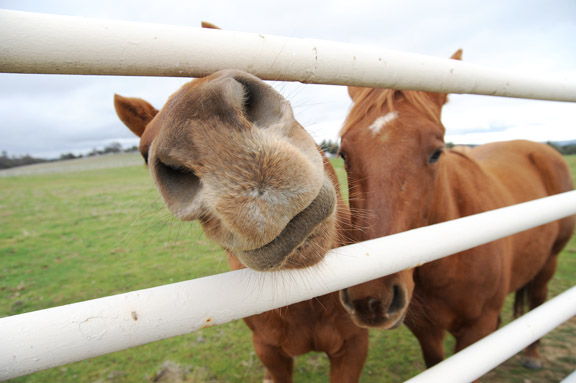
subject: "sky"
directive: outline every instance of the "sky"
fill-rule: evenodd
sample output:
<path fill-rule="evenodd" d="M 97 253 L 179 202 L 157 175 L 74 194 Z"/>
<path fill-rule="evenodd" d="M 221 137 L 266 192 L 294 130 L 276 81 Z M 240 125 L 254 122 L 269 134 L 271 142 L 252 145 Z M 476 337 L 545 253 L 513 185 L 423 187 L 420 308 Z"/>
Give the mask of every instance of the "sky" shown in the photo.
<path fill-rule="evenodd" d="M 161 1 L 135 0 L 101 0 L 94 2 L 71 0 L 0 0 L 0 9 L 4 9 L 96 18 L 199 27 L 202 20 L 209 21 L 226 30 L 334 41 L 447 58 L 458 49 L 463 48 L 463 60 L 480 65 L 512 72 L 570 80 L 576 79 L 576 0 L 493 0 L 473 1 L 451 0 L 319 0 L 264 1 L 256 0 L 165 0 Z M 144 98 L 160 109 L 169 96 L 190 79 L 181 78 L 57 75 L 0 74 L 0 152 L 5 151 L 10 155 L 30 155 L 52 159 L 64 153 L 82 154 L 118 142 L 127 148 L 139 142 L 118 119 L 113 108 L 113 94 Z M 452 95 L 442 114 L 446 130 L 446 141 L 461 144 L 476 144 L 521 138 L 544 142 L 576 140 L 576 103 L 569 103 L 469 95 Z M 334 141 L 351 104 L 345 87 L 294 83 L 272 83 L 291 102 L 297 119 L 318 142 L 325 139 Z"/>

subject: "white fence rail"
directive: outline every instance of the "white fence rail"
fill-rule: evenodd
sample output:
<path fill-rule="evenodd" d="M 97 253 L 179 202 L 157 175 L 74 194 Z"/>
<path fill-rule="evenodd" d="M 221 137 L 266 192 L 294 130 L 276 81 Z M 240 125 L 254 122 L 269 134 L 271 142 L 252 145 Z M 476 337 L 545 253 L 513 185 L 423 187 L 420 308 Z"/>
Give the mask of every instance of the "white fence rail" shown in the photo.
<path fill-rule="evenodd" d="M 414 383 L 443 382 L 449 376 L 452 382 L 472 382 L 514 355 L 520 350 L 526 347 L 569 319 L 576 314 L 576 285 L 566 291 L 517 319 L 506 326 L 475 343 L 446 360 L 405 382 Z"/>
<path fill-rule="evenodd" d="M 544 79 L 540 76 L 527 76 L 480 67 L 466 62 L 391 51 L 334 42 L 186 27 L 103 20 L 29 13 L 3 10 L 0 14 L 0 72 L 102 75 L 123 75 L 201 77 L 221 69 L 243 69 L 265 80 L 299 81 L 305 83 L 348 85 L 463 93 L 576 102 L 576 81 L 568 79 Z"/>
<path fill-rule="evenodd" d="M 7 379 L 201 329 L 297 302 L 412 267 L 576 213 L 576 191 L 333 250 L 319 266 L 295 272 L 285 271 L 272 274 L 243 270 L 0 319 L 0 380 Z M 0 72 L 120 75 L 177 76 L 199 77 L 224 68 L 242 69 L 269 80 L 299 81 L 306 83 L 340 84 L 463 93 L 576 102 L 576 82 L 548 80 L 485 69 L 464 62 L 365 48 L 339 43 L 180 27 L 97 20 L 0 10 Z M 576 314 L 573 289 L 559 302 L 544 306 L 564 309 L 562 318 Z M 503 360 L 490 359 L 482 368 L 485 372 Z"/>
<path fill-rule="evenodd" d="M 6 379 L 179 335 L 308 299 L 428 262 L 576 213 L 576 191 L 533 201 L 332 250 L 320 265 L 304 270 L 260 273 L 249 270 L 241 270 L 174 284 L 14 316 L 0 319 L 0 379 Z M 576 314 L 576 304 L 571 307 Z"/>

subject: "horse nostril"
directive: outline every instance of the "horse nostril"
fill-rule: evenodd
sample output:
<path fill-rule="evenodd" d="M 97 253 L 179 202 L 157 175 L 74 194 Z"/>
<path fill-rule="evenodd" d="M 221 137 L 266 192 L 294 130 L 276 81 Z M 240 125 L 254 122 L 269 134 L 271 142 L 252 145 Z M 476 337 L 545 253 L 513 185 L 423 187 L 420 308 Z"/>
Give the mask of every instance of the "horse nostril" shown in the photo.
<path fill-rule="evenodd" d="M 363 298 L 351 301 L 349 300 L 348 306 L 352 309 L 351 312 L 364 318 L 365 319 L 370 318 L 374 319 L 382 317 L 383 311 L 382 301 L 372 297 Z"/>
<path fill-rule="evenodd" d="M 403 310 L 405 310 L 407 301 L 405 292 L 399 284 L 385 291 L 387 293 L 376 297 L 363 295 L 361 298 L 355 298 L 354 293 L 359 294 L 359 292 L 352 291 L 352 298 L 348 289 L 341 290 L 340 297 L 342 303 L 357 324 L 362 327 L 394 328 L 400 325 L 403 320 Z"/>
<path fill-rule="evenodd" d="M 398 285 L 394 285 L 393 288 L 393 297 L 391 302 L 386 312 L 386 314 L 392 314 L 403 309 L 406 303 L 405 294 L 404 290 L 400 287 Z"/>
<path fill-rule="evenodd" d="M 355 308 L 351 301 L 348 293 L 348 289 L 344 289 L 340 291 L 340 299 L 343 305 L 353 314 L 355 313 Z"/>
<path fill-rule="evenodd" d="M 381 302 L 378 300 L 374 298 L 369 298 L 368 303 L 368 307 L 371 312 L 376 313 L 381 312 L 382 308 Z"/>
<path fill-rule="evenodd" d="M 195 174 L 193 170 L 183 165 L 179 165 L 162 161 L 158 158 L 153 158 L 150 169 L 161 195 L 169 209 L 181 220 L 192 220 L 198 218 L 198 211 L 199 205 L 194 202 L 201 189 L 201 182 L 199 177 Z"/>
<path fill-rule="evenodd" d="M 157 180 L 170 191 L 176 194 L 180 194 L 185 196 L 189 196 L 196 193 L 201 182 L 192 169 L 190 169 L 184 166 L 169 165 L 159 160 L 157 160 L 153 169 Z"/>

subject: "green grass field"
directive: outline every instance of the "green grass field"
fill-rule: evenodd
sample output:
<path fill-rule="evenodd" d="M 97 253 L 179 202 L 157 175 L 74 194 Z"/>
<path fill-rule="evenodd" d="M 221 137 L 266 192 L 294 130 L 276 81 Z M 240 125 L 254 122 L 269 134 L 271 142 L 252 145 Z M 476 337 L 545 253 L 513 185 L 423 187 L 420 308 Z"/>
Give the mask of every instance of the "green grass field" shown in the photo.
<path fill-rule="evenodd" d="M 164 207 L 144 166 L 129 166 L 112 168 L 47 174 L 0 177 L 0 317 L 186 280 L 227 271 L 224 251 L 204 237 L 197 223 L 182 223 L 174 219 Z M 201 331 L 18 378 L 14 382 L 181 382 L 260 382 L 264 372 L 252 349 L 251 334 L 241 320 Z M 424 369 L 417 342 L 408 330 L 403 326 L 394 331 L 372 331 L 370 353 L 361 382 L 402 382 Z M 520 367 L 516 356 L 481 380 L 489 382 L 548 382 L 560 380 L 576 368 L 576 323 L 573 319 L 544 338 L 543 350 L 548 362 L 542 371 L 526 371 Z M 296 359 L 295 382 L 328 382 L 328 362 L 324 354 L 309 354 Z M 558 271 L 550 286 L 551 295 L 556 295 L 572 286 L 576 280 L 576 239 L 573 239 L 560 258 Z M 334 160 L 339 175 L 345 183 L 345 174 L 340 160 Z M 576 176 L 576 155 L 567 158 Z M 511 318 L 509 304 L 503 318 L 507 323 Z M 453 344 L 450 338 L 446 340 L 448 348 Z"/>

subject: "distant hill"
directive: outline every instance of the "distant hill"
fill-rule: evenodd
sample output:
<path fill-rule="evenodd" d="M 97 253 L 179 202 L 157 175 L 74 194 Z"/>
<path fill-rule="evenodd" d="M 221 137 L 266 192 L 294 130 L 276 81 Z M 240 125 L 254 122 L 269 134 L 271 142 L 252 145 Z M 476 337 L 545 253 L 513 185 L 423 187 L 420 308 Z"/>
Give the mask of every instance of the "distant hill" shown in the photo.
<path fill-rule="evenodd" d="M 556 141 L 544 142 L 544 143 L 552 146 L 558 150 L 561 154 L 566 155 L 571 155 L 576 154 L 576 140 L 567 140 L 565 141 Z M 450 142 L 446 145 L 450 148 L 454 146 L 467 146 L 472 148 L 478 146 L 473 144 L 454 144 Z"/>
<path fill-rule="evenodd" d="M 559 146 L 567 146 L 576 145 L 576 138 L 575 140 L 561 141 L 554 141 L 550 142 L 554 145 Z"/>
<path fill-rule="evenodd" d="M 64 173 L 100 169 L 112 168 L 128 166 L 144 165 L 143 157 L 137 152 L 131 153 L 117 153 L 87 157 L 64 160 L 51 161 L 15 167 L 8 169 L 0 169 L 0 177 L 43 174 Z"/>
<path fill-rule="evenodd" d="M 557 149 L 561 154 L 566 155 L 571 155 L 576 154 L 576 140 L 571 140 L 569 141 L 568 141 L 549 142 L 549 144 Z"/>

